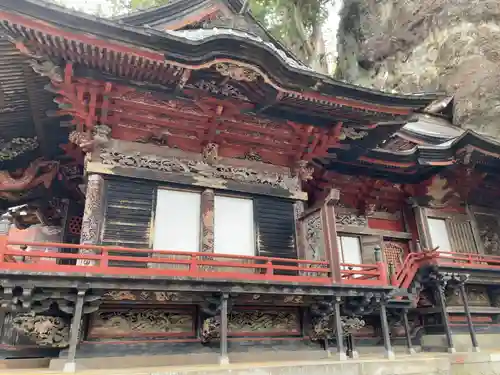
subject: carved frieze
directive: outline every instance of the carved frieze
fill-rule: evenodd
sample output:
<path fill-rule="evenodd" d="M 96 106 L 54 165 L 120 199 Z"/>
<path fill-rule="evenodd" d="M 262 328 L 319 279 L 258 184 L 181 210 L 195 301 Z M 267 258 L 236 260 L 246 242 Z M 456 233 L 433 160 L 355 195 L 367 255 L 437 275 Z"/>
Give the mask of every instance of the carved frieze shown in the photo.
<path fill-rule="evenodd" d="M 498 220 L 495 216 L 482 214 L 476 214 L 475 216 L 479 232 L 480 237 L 486 254 L 491 255 L 500 255 L 500 226 Z"/>
<path fill-rule="evenodd" d="M 40 146 L 36 137 L 32 138 L 15 138 L 8 142 L 0 139 L 0 161 L 5 161 L 12 160 L 21 155 L 27 152 L 37 149 Z"/>
<path fill-rule="evenodd" d="M 305 222 L 306 234 L 306 259 L 313 260 L 326 260 L 324 235 L 322 226 L 322 222 L 321 217 L 319 213 L 315 213 L 307 217 Z"/>
<path fill-rule="evenodd" d="M 235 311 L 233 310 L 229 315 L 229 319 L 228 328 L 229 332 L 260 332 L 264 333 L 279 332 L 286 332 L 291 334 L 300 332 L 300 320 L 297 311 L 285 311 L 261 310 Z"/>
<path fill-rule="evenodd" d="M 336 213 L 336 225 L 340 225 L 361 226 L 364 227 L 368 225 L 368 221 L 366 217 L 364 216 L 360 216 L 353 213 Z"/>
<path fill-rule="evenodd" d="M 362 139 L 368 135 L 368 132 L 360 130 L 357 130 L 353 128 L 345 127 L 347 128 L 342 128 L 341 133 L 340 139 L 342 140 L 346 139 L 357 140 Z"/>
<path fill-rule="evenodd" d="M 153 302 L 168 302 L 183 301 L 188 300 L 187 296 L 181 294 L 176 292 L 143 291 L 134 291 L 112 290 L 108 290 L 103 295 L 103 299 L 113 301 L 135 301 L 144 302 L 148 301 Z"/>
<path fill-rule="evenodd" d="M 227 63 L 217 63 L 215 66 L 217 72 L 223 76 L 232 78 L 237 81 L 252 82 L 258 78 L 258 74 L 254 71 L 250 69 L 233 64 Z"/>
<path fill-rule="evenodd" d="M 145 310 L 102 311 L 96 313 L 92 316 L 90 324 L 89 337 L 122 337 L 145 336 L 152 335 L 154 336 L 163 335 L 167 336 L 173 334 L 189 334 L 193 332 L 194 323 L 193 314 L 185 311 L 169 311 L 158 309 L 149 309 Z"/>
<path fill-rule="evenodd" d="M 103 149 L 100 154 L 101 161 L 104 165 L 140 168 L 164 172 L 183 173 L 187 173 L 199 178 L 211 178 L 234 181 L 242 183 L 268 185 L 272 187 L 285 189 L 290 191 L 297 192 L 301 190 L 297 178 L 289 176 L 283 173 L 263 171 L 258 171 L 242 167 L 236 167 L 220 164 L 210 165 L 202 161 L 191 160 L 172 157 L 163 157 L 152 155 L 144 155 L 138 152 L 128 154 L 108 149 Z"/>
<path fill-rule="evenodd" d="M 37 159 L 31 163 L 29 167 L 20 172 L 13 172 L 5 170 L 0 171 L 0 198 L 16 201 L 25 196 L 25 191 L 42 185 L 46 188 L 50 187 L 59 169 L 59 162 L 53 161 L 46 161 L 42 159 Z"/>
<path fill-rule="evenodd" d="M 27 336 L 39 346 L 61 348 L 68 346 L 69 334 L 69 322 L 61 317 L 36 315 L 32 314 L 18 314 L 12 321 L 14 329 Z"/>
<path fill-rule="evenodd" d="M 486 287 L 482 286 L 472 285 L 466 285 L 465 287 L 467 296 L 467 300 L 470 306 L 490 306 L 490 300 L 487 291 Z M 461 306 L 463 305 L 458 288 L 452 289 L 447 287 L 446 300 L 446 305 L 451 306 Z"/>
<path fill-rule="evenodd" d="M 235 87 L 227 83 L 222 85 L 215 81 L 200 80 L 194 83 L 193 86 L 194 87 L 212 94 L 225 96 L 245 101 L 249 101 L 248 97 L 247 97 L 239 90 Z M 190 85 L 187 85 L 188 88 Z"/>

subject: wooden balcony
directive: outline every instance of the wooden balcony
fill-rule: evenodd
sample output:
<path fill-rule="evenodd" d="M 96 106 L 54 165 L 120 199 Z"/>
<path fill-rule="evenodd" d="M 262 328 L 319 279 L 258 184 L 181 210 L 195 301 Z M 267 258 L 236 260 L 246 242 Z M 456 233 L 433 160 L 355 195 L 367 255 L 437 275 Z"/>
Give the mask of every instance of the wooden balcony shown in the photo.
<path fill-rule="evenodd" d="M 4 237 L 0 237 L 0 270 L 4 273 L 31 273 L 55 275 L 69 274 L 73 275 L 150 277 L 170 279 L 245 281 L 272 283 L 288 283 L 310 285 L 337 285 L 341 284 L 375 286 L 389 286 L 384 263 L 370 264 L 341 264 L 338 273 L 332 276 L 331 268 L 329 262 L 252 256 L 223 255 L 223 254 L 142 249 L 108 246 L 93 246 L 58 243 L 9 241 Z M 74 249 L 75 253 L 63 253 L 60 249 Z"/>
<path fill-rule="evenodd" d="M 407 256 L 403 264 L 399 267 L 391 278 L 391 285 L 400 288 L 409 288 L 416 274 L 420 268 L 430 265 L 435 265 L 441 268 L 447 268 L 465 271 L 476 271 L 499 272 L 500 276 L 500 256 L 485 255 L 479 254 L 439 251 L 435 249 L 426 251 L 411 253 Z"/>

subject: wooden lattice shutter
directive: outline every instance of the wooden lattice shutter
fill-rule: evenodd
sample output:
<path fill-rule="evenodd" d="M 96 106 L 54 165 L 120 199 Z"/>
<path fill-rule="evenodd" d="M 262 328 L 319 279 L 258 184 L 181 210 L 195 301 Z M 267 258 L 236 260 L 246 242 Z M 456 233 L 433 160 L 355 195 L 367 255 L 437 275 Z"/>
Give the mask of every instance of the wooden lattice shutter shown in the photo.
<path fill-rule="evenodd" d="M 103 232 L 102 243 L 106 245 L 112 245 L 136 248 L 149 248 L 151 243 L 150 239 L 153 216 L 156 186 L 147 182 L 119 179 L 107 180 L 106 189 L 106 195 L 105 214 Z M 124 264 L 109 261 L 111 265 L 116 266 L 122 265 L 126 266 L 147 267 L 147 263 L 139 262 L 132 264 L 129 261 Z M 138 253 L 115 253 L 115 255 L 134 256 L 138 256 Z"/>
<path fill-rule="evenodd" d="M 451 245 L 454 252 L 467 253 L 478 253 L 478 248 L 474 236 L 470 220 L 466 219 L 467 218 L 461 216 L 457 216 L 450 219 L 446 220 L 446 224 Z"/>
<path fill-rule="evenodd" d="M 295 223 L 293 205 L 294 202 L 275 198 L 261 197 L 254 198 L 254 218 L 256 226 L 257 238 L 258 255 L 262 256 L 297 259 L 297 249 L 295 245 Z M 283 274 L 288 272 L 276 270 L 274 274 Z M 290 262 L 285 265 L 293 265 Z"/>

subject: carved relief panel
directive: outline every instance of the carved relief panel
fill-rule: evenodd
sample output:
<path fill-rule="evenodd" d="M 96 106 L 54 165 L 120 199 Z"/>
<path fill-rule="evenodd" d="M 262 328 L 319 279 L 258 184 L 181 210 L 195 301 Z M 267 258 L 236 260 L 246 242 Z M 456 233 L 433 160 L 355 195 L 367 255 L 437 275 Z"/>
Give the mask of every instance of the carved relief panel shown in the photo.
<path fill-rule="evenodd" d="M 88 339 L 118 339 L 126 337 L 194 337 L 194 309 L 144 309 L 136 308 L 134 309 L 126 309 L 106 310 L 97 312 L 91 316 L 88 335 Z"/>
<path fill-rule="evenodd" d="M 500 223 L 498 218 L 500 213 L 496 215 L 484 213 L 476 213 L 475 217 L 481 242 L 482 242 L 485 254 L 492 255 L 500 255 Z"/>
<path fill-rule="evenodd" d="M 305 228 L 306 244 L 305 259 L 310 260 L 315 260 L 322 261 L 327 260 L 325 250 L 325 243 L 321 217 L 319 211 L 312 214 L 305 220 Z"/>
<path fill-rule="evenodd" d="M 260 332 L 263 335 L 295 335 L 300 334 L 301 330 L 299 312 L 296 308 L 284 309 L 286 308 L 269 310 L 265 309 L 241 309 L 236 308 L 230 313 L 229 318 L 228 330 L 230 335 L 237 336 L 253 335 Z"/>
<path fill-rule="evenodd" d="M 487 288 L 485 286 L 473 285 L 466 285 L 465 287 L 466 289 L 467 299 L 470 306 L 490 306 L 490 299 L 487 292 Z M 453 290 L 447 290 L 446 299 L 446 304 L 449 306 L 463 306 L 462 300 L 459 293 L 458 289 Z"/>

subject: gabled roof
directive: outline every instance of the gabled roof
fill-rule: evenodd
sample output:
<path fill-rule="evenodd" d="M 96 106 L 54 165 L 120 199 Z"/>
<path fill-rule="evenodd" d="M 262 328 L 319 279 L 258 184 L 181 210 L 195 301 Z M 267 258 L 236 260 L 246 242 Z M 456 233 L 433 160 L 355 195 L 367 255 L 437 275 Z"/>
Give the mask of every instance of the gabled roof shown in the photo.
<path fill-rule="evenodd" d="M 244 2 L 240 0 L 172 0 L 165 5 L 144 10 L 133 12 L 129 14 L 112 18 L 114 20 L 124 24 L 140 27 L 150 27 L 154 29 L 163 31 L 168 30 L 178 30 L 205 27 L 209 29 L 215 27 L 219 28 L 224 27 L 234 29 L 239 29 L 257 35 L 267 42 L 271 43 L 286 54 L 290 58 L 294 60 L 299 64 L 303 65 L 298 58 L 273 36 L 267 30 L 250 12 L 244 9 Z"/>

